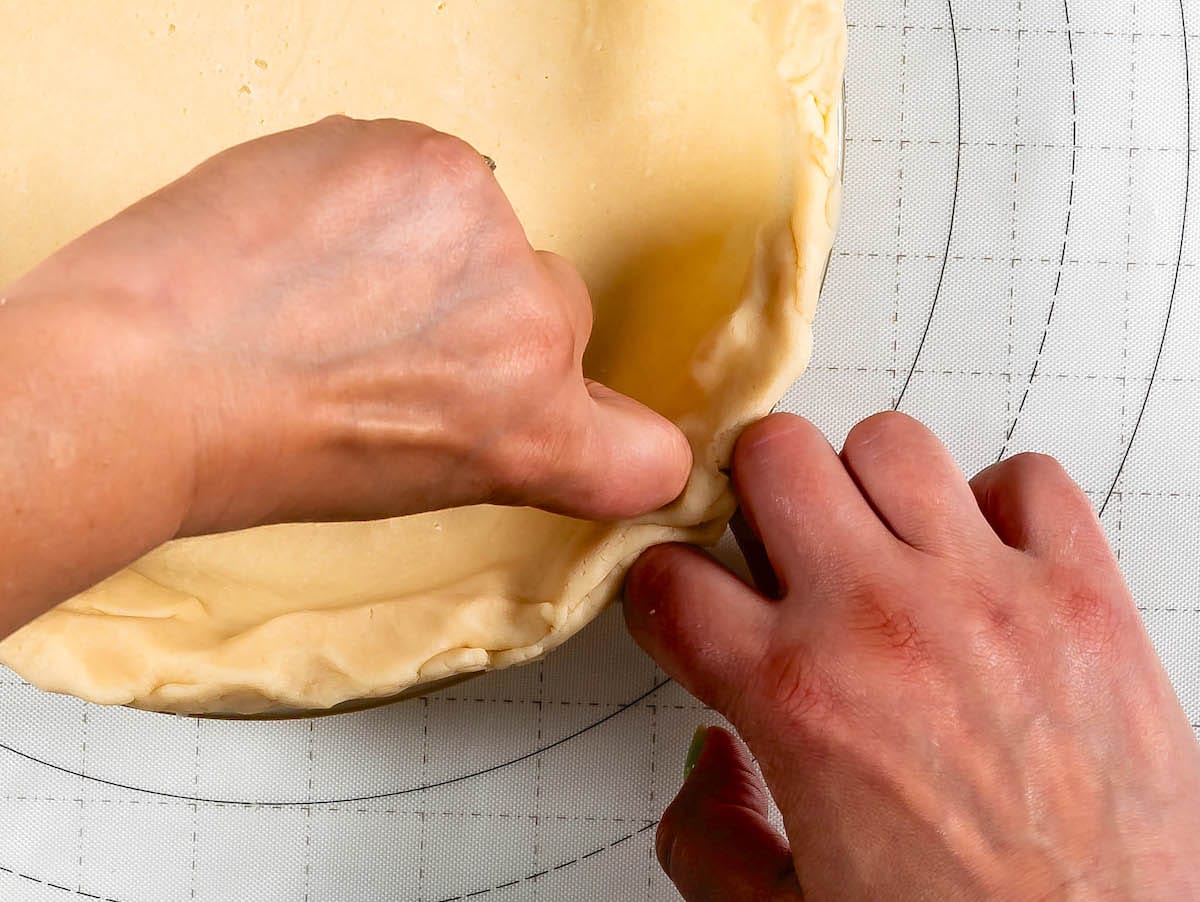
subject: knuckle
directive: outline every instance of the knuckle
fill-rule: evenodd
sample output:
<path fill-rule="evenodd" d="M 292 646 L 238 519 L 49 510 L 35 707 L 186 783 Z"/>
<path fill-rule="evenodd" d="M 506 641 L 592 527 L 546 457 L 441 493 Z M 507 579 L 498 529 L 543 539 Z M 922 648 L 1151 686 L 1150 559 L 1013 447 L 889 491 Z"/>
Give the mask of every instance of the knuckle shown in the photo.
<path fill-rule="evenodd" d="M 539 368 L 547 367 L 553 370 L 564 368 L 573 368 L 577 341 L 575 325 L 569 313 L 562 305 L 551 302 L 538 304 L 526 314 L 522 334 L 535 358 L 531 362 Z"/>
<path fill-rule="evenodd" d="M 554 288 L 557 292 L 574 297 L 588 297 L 589 292 L 582 275 L 574 265 L 564 258 L 552 252 L 539 251 L 537 255 L 543 263 L 554 284 Z"/>
<path fill-rule="evenodd" d="M 579 384 L 583 384 L 582 367 L 578 359 L 575 329 L 565 311 L 542 305 L 514 312 L 511 333 L 513 340 L 501 362 L 511 398 L 517 408 L 530 415 L 543 414 L 535 417 L 539 421 L 556 409 L 546 404 L 551 400 L 562 400 L 558 397 L 564 387 L 575 383 L 577 375 Z"/>
<path fill-rule="evenodd" d="M 365 129 L 367 124 L 364 120 L 356 119 L 343 113 L 335 113 L 325 117 L 312 127 L 312 131 L 322 134 L 327 138 L 334 137 L 342 140 L 362 133 Z"/>
<path fill-rule="evenodd" d="M 1052 456 L 1036 452 L 1023 452 L 1009 459 L 1005 465 L 1013 479 L 1019 482 L 1058 482 L 1067 483 L 1071 481 L 1062 464 Z"/>
<path fill-rule="evenodd" d="M 991 639 L 1006 642 L 1020 641 L 1024 633 L 1022 621 L 1017 608 L 1011 599 L 996 591 L 996 582 L 992 579 L 980 576 L 973 579 L 970 585 L 965 591 L 975 602 L 971 609 L 980 632 L 985 634 Z"/>
<path fill-rule="evenodd" d="M 396 120 L 376 120 L 356 118 L 338 112 L 321 120 L 318 124 L 343 152 L 341 158 L 362 168 L 367 168 L 367 164 L 374 162 L 380 166 L 404 154 L 396 154 L 395 144 L 412 134 L 412 130 L 425 127 Z"/>
<path fill-rule="evenodd" d="M 493 274 L 502 284 L 492 286 L 490 299 L 481 316 L 476 315 L 474 322 L 463 322 L 463 331 L 471 337 L 472 346 L 480 358 L 491 360 L 491 370 L 503 383 L 508 397 L 516 408 L 529 409 L 541 406 L 549 394 L 557 391 L 577 374 L 581 386 L 583 381 L 579 334 L 573 312 L 557 298 L 547 292 L 544 277 L 531 271 L 524 261 L 512 261 L 506 272 Z M 496 335 L 503 336 L 503 341 L 496 341 Z"/>
<path fill-rule="evenodd" d="M 546 297 L 553 299 L 568 315 L 574 331 L 586 336 L 590 334 L 594 320 L 594 312 L 588 287 L 582 275 L 572 264 L 555 254 L 542 251 L 537 254 L 542 263 L 544 275 L 542 289 Z"/>
<path fill-rule="evenodd" d="M 793 722 L 820 720 L 836 706 L 836 693 L 830 675 L 822 669 L 809 649 L 793 643 L 784 643 L 769 650 L 759 667 L 758 686 L 769 717 L 782 716 Z"/>
<path fill-rule="evenodd" d="M 412 138 L 415 143 L 415 155 L 424 171 L 445 184 L 458 187 L 475 184 L 491 178 L 490 172 L 482 157 L 471 145 L 459 138 L 427 127 L 418 127 Z"/>
<path fill-rule="evenodd" d="M 343 140 L 350 142 L 350 150 L 340 158 L 357 178 L 355 190 L 363 190 L 363 182 L 373 196 L 396 197 L 411 209 L 421 205 L 447 213 L 454 213 L 460 220 L 471 208 L 460 199 L 479 187 L 490 173 L 482 159 L 467 143 L 458 138 L 418 123 L 394 119 L 356 120 L 342 117 L 330 121 L 326 127 L 343 134 Z M 448 222 L 455 216 L 446 216 Z"/>
<path fill-rule="evenodd" d="M 1097 651 L 1102 651 L 1115 646 L 1130 627 L 1129 605 L 1123 604 L 1109 592 L 1076 575 L 1059 577 L 1062 587 L 1057 594 L 1056 610 L 1060 621 L 1077 643 Z"/>
<path fill-rule="evenodd" d="M 873 648 L 899 660 L 907 670 L 924 668 L 931 662 L 927 638 L 912 613 L 896 603 L 893 594 L 883 590 L 873 588 L 860 596 L 854 605 L 851 619 L 849 624 L 851 631 L 858 634 L 868 648 Z"/>
<path fill-rule="evenodd" d="M 343 113 L 334 113 L 323 118 L 316 124 L 327 131 L 344 132 L 358 128 L 360 125 L 360 121 L 352 118 Z"/>
<path fill-rule="evenodd" d="M 1026 560 L 1020 553 L 1015 551 L 1004 560 L 1003 567 L 980 568 L 967 565 L 953 578 L 945 598 L 945 607 L 955 607 L 960 636 L 964 636 L 964 650 L 977 660 L 1018 666 L 1029 657 L 1030 650 L 1038 646 L 1042 620 L 1034 608 L 1022 599 L 1028 592 L 1028 575 L 1024 567 Z"/>

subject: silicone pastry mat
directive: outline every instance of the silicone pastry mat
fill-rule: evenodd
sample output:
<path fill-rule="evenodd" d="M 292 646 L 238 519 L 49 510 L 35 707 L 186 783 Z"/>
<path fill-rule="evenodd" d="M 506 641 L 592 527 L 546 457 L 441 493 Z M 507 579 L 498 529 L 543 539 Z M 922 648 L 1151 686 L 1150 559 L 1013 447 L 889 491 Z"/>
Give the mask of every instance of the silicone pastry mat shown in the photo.
<path fill-rule="evenodd" d="M 781 406 L 816 419 L 837 443 L 857 418 L 895 406 L 934 426 L 971 472 L 1017 450 L 1037 449 L 1058 455 L 1093 498 L 1191 718 L 1200 724 L 1200 473 L 1193 450 L 1200 427 L 1200 337 L 1194 223 L 1190 45 L 1199 47 L 1200 0 L 847 0 L 851 45 L 844 223 L 818 318 L 814 364 Z M 0 674 L 0 899 L 148 902 L 288 900 L 668 900 L 676 897 L 653 861 L 653 827 L 679 783 L 685 750 L 695 725 L 714 719 L 643 657 L 623 634 L 619 611 L 613 611 L 542 664 L 490 676 L 388 709 L 311 721 L 232 724 L 105 709 L 37 692 L 7 673 Z"/>

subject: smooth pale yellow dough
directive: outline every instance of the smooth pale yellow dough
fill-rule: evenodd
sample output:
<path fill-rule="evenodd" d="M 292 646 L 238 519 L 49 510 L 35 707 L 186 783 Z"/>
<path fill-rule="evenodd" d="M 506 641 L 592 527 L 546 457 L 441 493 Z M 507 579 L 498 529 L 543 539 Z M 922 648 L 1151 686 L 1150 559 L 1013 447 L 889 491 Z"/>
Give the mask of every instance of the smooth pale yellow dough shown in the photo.
<path fill-rule="evenodd" d="M 0 659 L 38 686 L 101 702 L 180 712 L 244 712 L 332 706 L 345 700 L 386 696 L 429 681 L 536 659 L 580 629 L 616 594 L 628 565 L 648 546 L 667 540 L 710 541 L 722 530 L 734 503 L 721 469 L 742 426 L 768 411 L 808 362 L 812 314 L 831 243 L 839 198 L 840 111 L 845 32 L 841 0 L 408 0 L 396 3 L 109 0 L 63 5 L 0 0 L 5 72 L 0 89 L 7 138 L 0 152 L 0 286 L 68 240 L 225 147 L 334 113 L 419 120 L 464 137 L 492 158 L 534 245 L 559 252 L 578 263 L 594 295 L 597 327 L 585 364 L 589 374 L 656 407 L 681 425 L 695 447 L 696 469 L 684 497 L 667 510 L 628 524 L 588 524 L 529 510 L 473 508 L 374 523 L 281 526 L 171 543 L 0 643 Z"/>

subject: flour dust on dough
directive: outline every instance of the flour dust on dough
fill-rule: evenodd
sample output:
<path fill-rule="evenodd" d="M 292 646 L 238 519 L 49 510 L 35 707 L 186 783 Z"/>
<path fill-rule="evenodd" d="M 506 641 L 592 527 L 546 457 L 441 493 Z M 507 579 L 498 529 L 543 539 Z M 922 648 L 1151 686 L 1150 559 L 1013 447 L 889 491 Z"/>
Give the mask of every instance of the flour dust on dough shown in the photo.
<path fill-rule="evenodd" d="M 499 162 L 498 176 L 535 244 L 576 261 L 593 293 L 597 326 L 585 363 L 587 373 L 671 416 L 689 436 L 697 461 L 688 490 L 671 508 L 633 522 L 595 525 L 526 509 L 472 508 L 370 523 L 277 526 L 171 543 L 0 642 L 0 659 L 37 686 L 102 702 L 181 712 L 259 712 L 282 708 L 316 709 L 537 658 L 575 633 L 613 598 L 630 563 L 647 547 L 667 540 L 713 541 L 734 506 L 722 468 L 740 429 L 769 410 L 808 362 L 811 319 L 832 238 L 839 198 L 840 110 L 845 34 L 841 0 L 424 0 L 397 4 L 121 1 L 61 5 L 0 0 L 7 63 L 0 98 L 10 139 L 0 151 L 0 286 L 69 240 L 225 147 L 334 114 L 419 120 L 463 137 Z"/>

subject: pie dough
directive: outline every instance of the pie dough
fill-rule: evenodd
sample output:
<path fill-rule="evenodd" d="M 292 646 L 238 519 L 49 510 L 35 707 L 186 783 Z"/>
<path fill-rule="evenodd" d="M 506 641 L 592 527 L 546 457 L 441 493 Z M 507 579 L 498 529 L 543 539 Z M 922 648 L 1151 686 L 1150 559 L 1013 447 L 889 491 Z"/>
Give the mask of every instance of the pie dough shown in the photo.
<path fill-rule="evenodd" d="M 0 0 L 6 59 L 0 94 L 7 138 L 0 153 L 0 286 L 9 282 L 60 245 L 224 147 L 333 114 L 414 119 L 462 136 L 499 162 L 498 176 L 535 244 L 576 261 L 593 292 L 597 323 L 585 364 L 587 373 L 673 417 L 691 439 L 697 463 L 685 496 L 666 510 L 633 522 L 595 525 L 525 509 L 471 508 L 370 523 L 277 526 L 171 543 L 0 642 L 0 660 L 38 686 L 100 702 L 179 712 L 244 712 L 321 708 L 538 658 L 583 627 L 616 595 L 628 566 L 648 546 L 673 539 L 705 543 L 718 537 L 734 506 L 723 468 L 739 430 L 769 410 L 808 362 L 811 319 L 832 242 L 839 197 L 840 117 L 845 31 L 841 0 L 413 0 L 397 3 L 116 0 L 63 4 Z"/>

